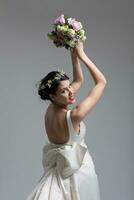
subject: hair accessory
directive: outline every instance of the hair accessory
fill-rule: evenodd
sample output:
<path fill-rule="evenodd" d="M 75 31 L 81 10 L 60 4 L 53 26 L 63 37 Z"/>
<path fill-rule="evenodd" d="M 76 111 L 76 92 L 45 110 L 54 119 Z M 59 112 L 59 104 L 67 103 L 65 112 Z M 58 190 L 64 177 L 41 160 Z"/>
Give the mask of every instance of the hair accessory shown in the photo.
<path fill-rule="evenodd" d="M 64 73 L 63 69 L 58 69 L 58 71 L 57 69 L 58 73 L 56 73 L 55 77 L 53 79 L 49 79 L 46 84 L 42 84 L 42 81 L 41 80 L 36 82 L 35 86 L 40 90 L 45 89 L 47 85 L 49 88 L 50 88 L 52 84 L 52 83 L 56 80 L 62 79 L 60 78 L 65 75 L 65 71 Z"/>

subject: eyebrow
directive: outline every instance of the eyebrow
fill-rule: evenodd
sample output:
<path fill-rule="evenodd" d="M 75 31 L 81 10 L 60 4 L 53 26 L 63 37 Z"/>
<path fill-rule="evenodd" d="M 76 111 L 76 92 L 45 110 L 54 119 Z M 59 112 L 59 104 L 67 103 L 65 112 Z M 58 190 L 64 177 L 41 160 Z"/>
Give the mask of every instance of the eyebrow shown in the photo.
<path fill-rule="evenodd" d="M 69 87 L 66 87 L 61 89 L 59 90 L 61 91 L 68 88 Z M 71 85 L 71 83 L 68 84 Z"/>
<path fill-rule="evenodd" d="M 63 88 L 59 90 L 61 91 L 65 89 L 67 89 L 67 87 Z"/>

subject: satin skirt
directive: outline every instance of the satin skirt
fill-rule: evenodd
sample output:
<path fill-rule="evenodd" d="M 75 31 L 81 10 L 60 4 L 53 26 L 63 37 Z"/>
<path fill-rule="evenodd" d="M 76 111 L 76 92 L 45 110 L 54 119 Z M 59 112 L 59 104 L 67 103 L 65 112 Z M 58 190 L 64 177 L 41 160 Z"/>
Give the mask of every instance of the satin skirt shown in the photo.
<path fill-rule="evenodd" d="M 26 200 L 100 200 L 100 191 L 98 177 L 95 170 L 95 166 L 92 158 L 86 146 L 87 145 L 74 144 L 73 146 L 63 147 L 52 147 L 48 146 L 48 148 L 44 149 L 43 158 L 47 156 L 47 160 L 43 160 L 43 164 L 45 172 L 40 179 L 32 192 Z"/>

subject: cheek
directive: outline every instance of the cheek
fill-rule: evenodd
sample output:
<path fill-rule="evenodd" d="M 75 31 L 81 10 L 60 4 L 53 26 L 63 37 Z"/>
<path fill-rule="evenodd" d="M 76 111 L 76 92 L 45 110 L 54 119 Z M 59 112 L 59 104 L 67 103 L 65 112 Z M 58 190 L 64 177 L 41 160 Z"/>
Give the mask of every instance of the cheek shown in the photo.
<path fill-rule="evenodd" d="M 66 93 L 63 93 L 59 96 L 62 98 L 67 98 L 68 96 L 68 92 L 64 92 Z"/>

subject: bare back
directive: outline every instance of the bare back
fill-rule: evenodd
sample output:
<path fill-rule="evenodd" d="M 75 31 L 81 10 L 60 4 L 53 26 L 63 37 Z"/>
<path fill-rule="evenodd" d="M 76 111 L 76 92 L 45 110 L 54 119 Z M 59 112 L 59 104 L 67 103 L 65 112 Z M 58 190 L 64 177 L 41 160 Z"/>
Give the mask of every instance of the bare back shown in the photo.
<path fill-rule="evenodd" d="M 63 144 L 67 142 L 69 138 L 69 132 L 67 122 L 66 116 L 67 112 L 68 111 L 64 109 L 60 109 L 54 108 L 52 104 L 50 104 L 47 109 L 44 119 L 45 121 L 45 125 L 46 133 L 50 142 L 57 144 Z M 80 130 L 79 123 L 74 123 L 73 121 L 73 126 L 75 131 L 79 134 L 79 128 Z"/>

